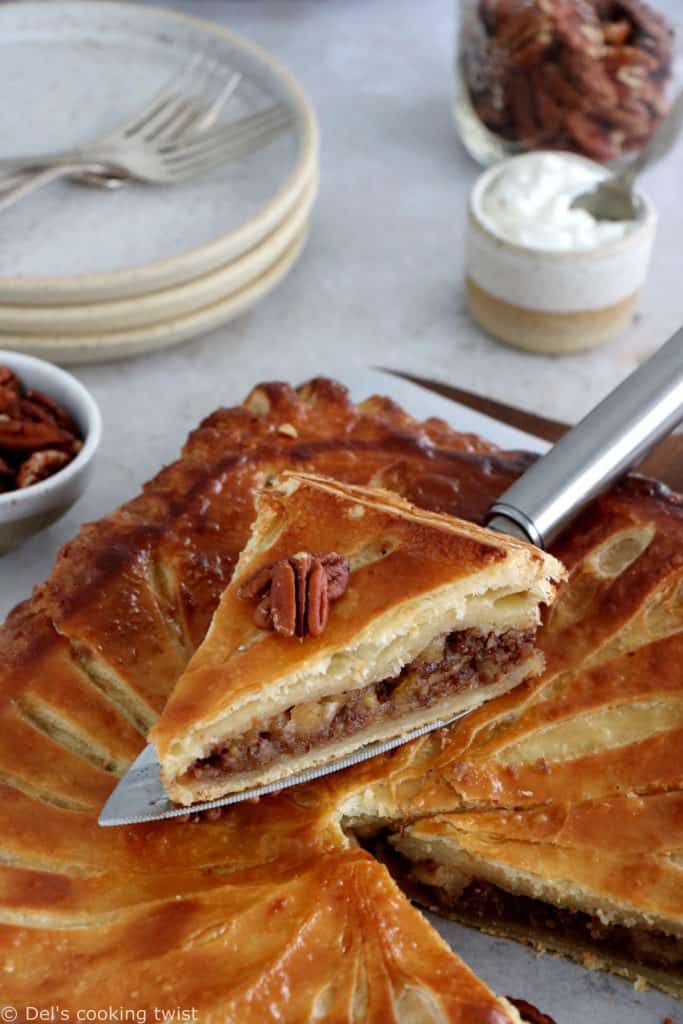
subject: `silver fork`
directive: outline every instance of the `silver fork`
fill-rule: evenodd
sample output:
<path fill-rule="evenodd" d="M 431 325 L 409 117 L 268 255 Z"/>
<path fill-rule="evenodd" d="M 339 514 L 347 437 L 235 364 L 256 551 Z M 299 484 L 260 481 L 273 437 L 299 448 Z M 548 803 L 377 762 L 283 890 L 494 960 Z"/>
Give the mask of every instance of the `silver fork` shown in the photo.
<path fill-rule="evenodd" d="M 78 159 L 64 159 L 10 190 L 0 198 L 0 212 L 29 194 L 60 178 L 84 171 L 98 173 L 114 171 L 141 182 L 168 185 L 181 183 L 204 174 L 219 165 L 246 155 L 267 144 L 293 120 L 293 114 L 283 105 L 277 104 L 265 110 L 190 138 L 176 138 L 177 132 L 186 124 L 187 110 L 183 108 L 164 116 L 163 124 L 154 123 L 154 138 L 144 138 L 141 133 L 129 136 L 125 143 L 107 143 L 91 149 Z"/>
<path fill-rule="evenodd" d="M 200 132 L 212 127 L 224 106 L 234 93 L 242 78 L 240 73 L 234 72 L 221 84 L 224 74 L 220 68 L 217 76 L 219 91 L 212 101 L 204 91 L 216 72 L 202 56 L 195 56 L 144 108 L 112 130 L 92 141 L 63 151 L 0 160 L 0 187 L 16 184 L 27 172 L 44 170 L 63 161 L 86 159 L 91 152 L 103 145 L 122 143 L 137 136 L 155 138 L 153 132 L 162 130 L 169 116 L 185 114 L 185 119 L 179 118 L 175 136 L 192 131 Z"/>

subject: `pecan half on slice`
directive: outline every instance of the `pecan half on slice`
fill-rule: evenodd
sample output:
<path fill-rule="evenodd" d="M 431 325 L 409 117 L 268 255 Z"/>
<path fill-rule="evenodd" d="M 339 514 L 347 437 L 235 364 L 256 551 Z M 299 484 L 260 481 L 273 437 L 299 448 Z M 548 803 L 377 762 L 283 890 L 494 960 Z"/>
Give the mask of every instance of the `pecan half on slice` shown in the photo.
<path fill-rule="evenodd" d="M 323 554 L 300 553 L 268 564 L 249 577 L 239 588 L 238 595 L 241 599 L 258 601 L 254 613 L 254 622 L 261 629 L 271 629 L 284 636 L 302 638 L 307 635 L 317 637 L 325 630 L 329 617 L 329 605 L 345 593 L 349 577 L 349 562 L 345 557 L 334 552 Z"/>

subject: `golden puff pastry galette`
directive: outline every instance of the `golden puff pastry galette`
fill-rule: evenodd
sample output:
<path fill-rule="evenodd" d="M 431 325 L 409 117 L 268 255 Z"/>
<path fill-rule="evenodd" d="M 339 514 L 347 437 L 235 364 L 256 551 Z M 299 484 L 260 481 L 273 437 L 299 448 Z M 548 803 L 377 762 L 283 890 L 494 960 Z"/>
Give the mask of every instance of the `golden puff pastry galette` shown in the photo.
<path fill-rule="evenodd" d="M 550 605 L 564 571 L 557 560 L 534 547 L 455 518 L 421 510 L 391 492 L 339 483 L 327 477 L 287 472 L 261 493 L 254 528 L 202 645 L 194 655 L 149 737 L 157 747 L 164 783 L 174 800 L 185 805 L 279 780 L 353 752 L 365 744 L 387 740 L 476 707 L 542 671 L 543 658 L 533 644 L 542 606 Z"/>
<path fill-rule="evenodd" d="M 623 942 L 618 960 L 561 940 L 561 927 L 539 936 L 538 920 L 503 924 L 494 900 L 482 901 L 472 923 L 581 956 L 669 989 L 680 990 L 681 970 L 675 956 L 655 968 L 642 963 L 646 936 L 678 935 L 683 927 L 681 806 L 683 730 L 683 509 L 680 499 L 651 483 L 631 478 L 599 501 L 568 531 L 554 551 L 570 572 L 537 636 L 547 664 L 543 674 L 474 710 L 459 722 L 341 773 L 194 821 L 168 821 L 115 829 L 97 828 L 98 811 L 133 759 L 205 634 L 254 523 L 257 496 L 269 480 L 288 470 L 327 476 L 344 483 L 390 489 L 422 508 L 481 523 L 490 504 L 528 466 L 531 456 L 507 452 L 434 419 L 420 424 L 387 399 L 373 398 L 356 407 L 339 384 L 316 379 L 297 391 L 284 384 L 261 385 L 238 407 L 217 411 L 190 435 L 181 458 L 148 483 L 136 499 L 80 532 L 61 552 L 51 575 L 0 629 L 0 1005 L 96 1010 L 124 1004 L 153 1018 L 155 1009 L 195 1011 L 198 1022 L 314 1024 L 515 1024 L 542 1019 L 519 1001 L 520 1013 L 474 977 L 393 882 L 388 869 L 358 845 L 382 849 L 399 883 L 425 904 L 446 906 L 452 887 L 420 848 L 399 853 L 388 837 L 447 828 L 453 851 L 468 850 L 477 878 L 537 878 L 544 905 L 565 914 L 570 889 L 597 917 L 606 905 L 626 936 L 638 934 L 638 949 Z M 559 1004 L 542 1008 L 562 1022 L 572 1010 Z"/>

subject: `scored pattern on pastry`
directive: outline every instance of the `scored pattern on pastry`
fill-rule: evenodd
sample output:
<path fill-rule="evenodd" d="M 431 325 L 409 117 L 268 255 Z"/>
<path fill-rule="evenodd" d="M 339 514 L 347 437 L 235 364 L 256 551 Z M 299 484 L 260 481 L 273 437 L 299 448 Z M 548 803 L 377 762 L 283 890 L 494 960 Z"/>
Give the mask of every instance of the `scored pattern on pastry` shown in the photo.
<path fill-rule="evenodd" d="M 180 460 L 162 471 L 133 502 L 86 528 L 60 553 L 52 574 L 0 631 L 0 1001 L 73 1007 L 119 1004 L 123 986 L 129 1006 L 184 1005 L 241 1024 L 268 1019 L 263 1007 L 275 1006 L 287 1021 L 453 1021 L 504 1024 L 519 1017 L 479 983 L 396 889 L 386 869 L 357 847 L 352 831 L 392 830 L 405 817 L 450 830 L 488 864 L 523 870 L 522 842 L 533 848 L 535 872 L 549 884 L 556 864 L 580 892 L 600 889 L 613 904 L 664 918 L 668 929 L 683 927 L 682 893 L 680 652 L 683 515 L 678 500 L 646 483 L 632 479 L 591 508 L 555 551 L 573 573 L 543 634 L 548 669 L 540 681 L 498 700 L 455 727 L 313 784 L 224 812 L 218 819 L 99 830 L 96 813 L 136 753 L 184 666 L 203 636 L 254 518 L 254 490 L 283 469 L 295 468 L 395 490 L 417 504 L 481 521 L 490 503 L 529 464 L 527 455 L 502 453 L 478 438 L 457 433 L 440 421 L 416 422 L 386 398 L 353 406 L 341 386 L 319 379 L 296 392 L 284 384 L 260 386 L 239 408 L 218 410 L 191 434 Z M 590 875 L 590 866 L 605 846 L 604 816 L 610 821 L 615 884 L 607 895 L 604 875 Z M 636 865 L 649 885 L 632 886 Z M 540 757 L 543 733 L 554 742 Z M 581 740 L 579 722 L 593 723 Z"/>
<path fill-rule="evenodd" d="M 548 660 L 545 676 L 482 708 L 443 734 L 426 737 L 386 763 L 369 765 L 363 778 L 341 780 L 346 817 L 365 823 L 378 815 L 396 821 L 433 814 L 394 840 L 402 854 L 418 866 L 410 874 L 427 886 L 419 897 L 462 920 L 477 919 L 475 887 L 481 886 L 479 924 L 495 932 L 515 935 L 650 982 L 678 995 L 683 994 L 683 864 L 682 860 L 683 702 L 680 668 L 683 656 L 683 502 L 651 483 L 633 478 L 592 506 L 554 551 L 572 571 L 539 639 Z M 535 906 L 505 902 L 505 893 L 541 901 Z M 585 914 L 587 919 L 550 914 L 546 905 Z M 519 930 L 516 916 L 551 922 L 545 929 L 534 922 Z"/>
<path fill-rule="evenodd" d="M 520 460 L 496 455 L 493 447 L 436 423 L 418 424 L 386 399 L 353 406 L 340 386 L 318 380 L 296 393 L 284 384 L 257 388 L 241 408 L 218 411 L 190 436 L 181 461 L 167 468 L 133 501 L 99 523 L 85 527 L 60 554 L 51 576 L 0 630 L 0 994 L 13 1005 L 78 1007 L 125 1006 L 196 1008 L 201 1018 L 259 1024 L 277 1012 L 290 1021 L 453 1021 L 504 1024 L 519 1017 L 472 975 L 398 891 L 385 869 L 342 832 L 334 805 L 307 806 L 304 793 L 243 805 L 214 821 L 168 822 L 127 829 L 102 830 L 96 814 L 121 773 L 141 749 L 148 724 L 155 719 L 192 650 L 200 642 L 252 524 L 255 489 L 284 468 L 310 468 L 365 484 L 374 476 L 399 472 L 407 487 L 419 483 L 426 466 L 448 484 L 456 464 L 471 479 L 486 471 L 486 488 L 469 499 L 480 516 L 495 493 L 513 480 Z"/>

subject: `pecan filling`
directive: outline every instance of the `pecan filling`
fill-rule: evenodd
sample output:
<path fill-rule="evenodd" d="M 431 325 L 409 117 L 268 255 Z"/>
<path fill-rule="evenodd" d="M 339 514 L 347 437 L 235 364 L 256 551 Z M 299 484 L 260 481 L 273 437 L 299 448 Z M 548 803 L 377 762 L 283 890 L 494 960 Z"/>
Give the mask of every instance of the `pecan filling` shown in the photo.
<path fill-rule="evenodd" d="M 404 668 L 397 676 L 360 688 L 291 707 L 242 735 L 225 743 L 191 767 L 190 774 L 196 779 L 215 779 L 230 773 L 264 768 L 283 755 L 302 754 L 322 745 L 334 742 L 376 724 L 435 704 L 447 697 L 465 690 L 496 683 L 512 668 L 531 654 L 534 648 L 534 633 L 515 631 L 484 634 L 474 628 L 450 634 L 424 652 L 419 659 Z"/>
<path fill-rule="evenodd" d="M 683 939 L 663 932 L 613 923 L 605 924 L 596 916 L 555 906 L 539 899 L 510 893 L 490 882 L 475 877 L 459 894 L 449 893 L 439 887 L 418 883 L 418 890 L 426 893 L 424 901 L 430 905 L 437 903 L 439 909 L 448 911 L 468 923 L 474 923 L 485 928 L 487 923 L 503 925 L 507 923 L 542 933 L 550 946 L 554 935 L 559 940 L 569 940 L 585 949 L 620 956 L 638 965 L 683 971 Z M 428 862 L 415 867 L 415 875 L 419 878 L 422 874 L 421 869 L 434 870 L 436 882 L 440 869 Z"/>

